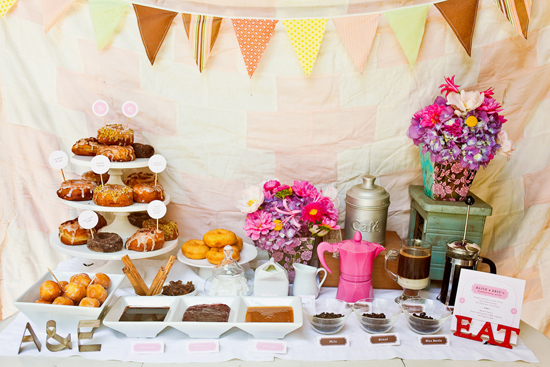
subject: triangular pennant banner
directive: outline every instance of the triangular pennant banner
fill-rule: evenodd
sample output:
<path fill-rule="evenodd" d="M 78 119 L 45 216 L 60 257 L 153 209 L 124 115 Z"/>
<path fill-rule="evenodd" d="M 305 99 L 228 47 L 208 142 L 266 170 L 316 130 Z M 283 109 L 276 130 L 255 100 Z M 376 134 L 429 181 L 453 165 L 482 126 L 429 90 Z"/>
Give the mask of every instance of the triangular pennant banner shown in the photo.
<path fill-rule="evenodd" d="M 219 32 L 223 18 L 209 16 L 189 14 L 182 14 L 185 28 L 187 35 L 193 49 L 193 55 L 201 73 L 203 71 Z"/>
<path fill-rule="evenodd" d="M 42 0 L 43 20 L 43 24 L 45 33 L 48 33 L 51 28 L 55 25 L 75 0 Z"/>
<path fill-rule="evenodd" d="M 271 38 L 278 20 L 260 19 L 232 19 L 232 22 L 241 51 L 250 78 L 251 78 L 256 69 Z"/>
<path fill-rule="evenodd" d="M 528 27 L 530 18 L 531 8 L 531 0 L 495 0 L 498 6 L 507 18 L 512 24 L 520 35 L 527 39 Z"/>
<path fill-rule="evenodd" d="M 165 10 L 133 4 L 137 19 L 138 25 L 143 43 L 148 57 L 153 66 L 156 57 L 177 12 L 173 12 Z"/>
<path fill-rule="evenodd" d="M 98 50 L 102 50 L 110 39 L 112 35 L 126 11 L 129 4 L 128 2 L 120 0 L 89 0 L 89 9 L 95 36 Z"/>
<path fill-rule="evenodd" d="M 335 18 L 332 20 L 342 41 L 358 70 L 362 73 L 375 37 L 378 25 L 380 14 L 371 14 L 362 16 Z"/>
<path fill-rule="evenodd" d="M 312 70 L 324 36 L 326 26 L 328 19 L 295 19 L 293 20 L 284 20 L 283 24 L 290 38 L 295 51 L 306 75 L 309 76 Z"/>
<path fill-rule="evenodd" d="M 469 56 L 471 56 L 471 51 L 478 4 L 479 0 L 448 0 L 444 2 L 434 4 L 444 17 L 462 45 L 465 49 Z"/>
<path fill-rule="evenodd" d="M 13 6 L 17 1 L 18 0 L 0 0 L 0 17 L 3 17 Z"/>
<path fill-rule="evenodd" d="M 405 54 L 410 66 L 413 67 L 417 58 L 424 32 L 427 15 L 430 5 L 423 5 L 410 8 L 394 10 L 383 14 L 388 21 Z"/>

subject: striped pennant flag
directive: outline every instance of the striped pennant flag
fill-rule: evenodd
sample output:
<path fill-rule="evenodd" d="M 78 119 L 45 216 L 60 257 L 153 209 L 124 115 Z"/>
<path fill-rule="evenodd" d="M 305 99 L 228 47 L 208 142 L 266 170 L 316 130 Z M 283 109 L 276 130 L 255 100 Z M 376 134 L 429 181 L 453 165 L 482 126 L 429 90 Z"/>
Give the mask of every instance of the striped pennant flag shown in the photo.
<path fill-rule="evenodd" d="M 193 49 L 193 55 L 201 74 L 204 69 L 214 44 L 218 36 L 223 18 L 218 17 L 190 14 L 182 14 L 185 28 L 187 35 Z"/>
<path fill-rule="evenodd" d="M 332 20 L 342 41 L 358 70 L 362 73 L 374 40 L 378 26 L 380 14 L 371 14 L 362 16 L 335 18 Z"/>
<path fill-rule="evenodd" d="M 507 18 L 512 24 L 520 35 L 527 39 L 528 27 L 530 18 L 531 8 L 531 0 L 495 0 L 497 5 Z"/>

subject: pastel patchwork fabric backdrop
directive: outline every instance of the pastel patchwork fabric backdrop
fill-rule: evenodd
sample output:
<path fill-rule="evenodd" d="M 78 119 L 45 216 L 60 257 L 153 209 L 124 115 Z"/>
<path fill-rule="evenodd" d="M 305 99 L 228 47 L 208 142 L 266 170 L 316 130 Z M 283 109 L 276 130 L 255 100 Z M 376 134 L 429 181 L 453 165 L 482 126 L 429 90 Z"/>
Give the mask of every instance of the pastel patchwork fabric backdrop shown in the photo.
<path fill-rule="evenodd" d="M 47 238 L 62 222 L 75 217 L 78 213 L 59 202 L 55 192 L 62 180 L 61 173 L 48 165 L 49 152 L 59 149 L 68 152 L 78 138 L 94 136 L 103 122 L 90 111 L 93 100 L 104 99 L 112 108 L 105 120 L 109 123 L 124 121 L 120 106 L 129 99 L 139 104 L 139 114 L 129 122 L 136 131 L 136 140 L 151 144 L 168 160 L 168 168 L 159 178 L 172 199 L 167 216 L 178 221 L 182 238 L 197 238 L 211 228 L 228 228 L 243 236 L 244 216 L 234 207 L 243 188 L 274 177 L 287 183 L 299 178 L 311 181 L 320 188 L 335 184 L 340 194 L 342 220 L 345 214 L 344 195 L 365 174 L 373 174 L 391 195 L 388 229 L 406 235 L 410 203 L 408 185 L 422 183 L 418 150 L 405 135 L 413 113 L 434 100 L 444 76 L 454 75 L 463 88 L 482 90 L 494 86 L 496 99 L 502 101 L 508 121 L 505 127 L 518 149 L 509 161 L 500 155 L 476 176 L 472 190 L 495 209 L 487 220 L 482 253 L 495 261 L 501 274 L 527 280 L 523 319 L 550 336 L 550 184 L 550 122 L 550 1 L 533 1 L 527 41 L 521 36 L 492 0 L 480 1 L 471 59 L 437 9 L 431 5 L 417 61 L 412 69 L 386 18 L 382 16 L 362 75 L 353 63 L 330 18 L 311 75 L 306 77 L 282 21 L 276 24 L 274 34 L 250 79 L 231 20 L 224 19 L 205 69 L 200 73 L 181 16 L 175 16 L 153 66 L 146 55 L 133 9 L 129 5 L 112 39 L 101 52 L 97 48 L 87 2 L 78 0 L 71 5 L 63 17 L 45 35 L 40 0 L 19 1 L 0 21 L 0 292 L 3 318 L 16 311 L 12 304 L 15 297 L 65 256 L 52 249 Z M 66 170 L 67 178 L 74 178 L 85 169 L 69 165 Z"/>

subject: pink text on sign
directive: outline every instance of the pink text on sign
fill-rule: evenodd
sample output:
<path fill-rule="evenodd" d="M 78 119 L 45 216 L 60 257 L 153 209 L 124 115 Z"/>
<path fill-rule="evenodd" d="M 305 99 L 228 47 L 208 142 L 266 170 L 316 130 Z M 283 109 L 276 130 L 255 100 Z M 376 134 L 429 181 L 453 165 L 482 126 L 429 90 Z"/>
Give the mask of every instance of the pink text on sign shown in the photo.
<path fill-rule="evenodd" d="M 214 342 L 192 342 L 194 343 L 189 343 L 189 350 L 195 352 L 199 352 L 216 351 L 217 347 L 216 343 Z"/>
<path fill-rule="evenodd" d="M 135 343 L 134 346 L 134 351 L 139 352 L 160 352 L 163 346 L 159 343 Z"/>
<path fill-rule="evenodd" d="M 284 344 L 280 343 L 272 342 L 258 342 L 256 346 L 258 350 L 265 351 L 278 351 L 280 352 L 284 350 Z"/>
<path fill-rule="evenodd" d="M 492 297 L 494 298 L 503 299 L 503 300 L 508 298 L 508 291 L 505 289 L 500 288 L 477 283 L 472 286 L 472 292 L 475 294 Z"/>

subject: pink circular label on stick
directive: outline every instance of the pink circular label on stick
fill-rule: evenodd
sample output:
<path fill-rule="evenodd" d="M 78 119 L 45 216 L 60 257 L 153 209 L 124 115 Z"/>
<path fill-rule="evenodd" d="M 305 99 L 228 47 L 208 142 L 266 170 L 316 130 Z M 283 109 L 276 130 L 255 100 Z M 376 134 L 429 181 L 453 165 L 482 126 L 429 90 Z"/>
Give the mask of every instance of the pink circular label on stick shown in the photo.
<path fill-rule="evenodd" d="M 92 110 L 95 115 L 101 117 L 105 116 L 108 112 L 109 111 L 109 107 L 107 103 L 103 100 L 96 100 L 92 105 Z"/>
<path fill-rule="evenodd" d="M 98 216 L 95 212 L 88 210 L 86 210 L 81 213 L 78 218 L 78 222 L 80 226 L 86 229 L 91 229 L 95 227 L 98 223 Z"/>
<path fill-rule="evenodd" d="M 128 101 L 124 103 L 122 107 L 122 111 L 125 116 L 129 118 L 136 116 L 138 112 L 138 107 L 136 103 L 132 101 Z"/>

